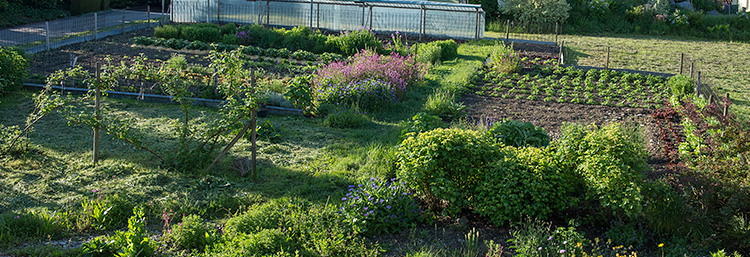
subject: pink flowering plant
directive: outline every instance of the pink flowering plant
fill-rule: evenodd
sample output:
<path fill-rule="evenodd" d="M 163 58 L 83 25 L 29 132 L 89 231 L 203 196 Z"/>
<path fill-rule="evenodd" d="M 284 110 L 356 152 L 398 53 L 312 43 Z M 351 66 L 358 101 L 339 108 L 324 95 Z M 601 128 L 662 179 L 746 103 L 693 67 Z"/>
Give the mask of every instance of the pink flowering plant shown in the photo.
<path fill-rule="evenodd" d="M 343 216 L 344 220 L 348 223 L 353 226 L 354 230 L 364 234 L 370 234 L 389 233 L 400 231 L 417 219 L 420 214 L 420 209 L 413 197 L 413 191 L 408 188 L 404 182 L 400 182 L 394 179 L 387 180 L 383 180 L 375 178 L 361 180 L 358 185 L 349 185 L 347 194 L 341 199 L 342 205 L 338 213 Z"/>
<path fill-rule="evenodd" d="M 313 83 L 316 90 L 318 102 L 349 105 L 354 104 L 365 104 L 359 108 L 367 108 L 376 107 L 383 103 L 394 102 L 398 101 L 409 86 L 413 86 L 423 78 L 425 71 L 425 66 L 410 56 L 402 56 L 397 53 L 392 53 L 388 55 L 380 55 L 376 53 L 363 50 L 346 61 L 332 63 L 324 66 L 319 69 Z"/>
<path fill-rule="evenodd" d="M 252 35 L 250 30 L 245 30 L 247 31 L 237 31 L 235 34 L 236 38 L 237 36 L 237 41 L 239 44 L 240 45 L 250 45 L 252 41 Z"/>

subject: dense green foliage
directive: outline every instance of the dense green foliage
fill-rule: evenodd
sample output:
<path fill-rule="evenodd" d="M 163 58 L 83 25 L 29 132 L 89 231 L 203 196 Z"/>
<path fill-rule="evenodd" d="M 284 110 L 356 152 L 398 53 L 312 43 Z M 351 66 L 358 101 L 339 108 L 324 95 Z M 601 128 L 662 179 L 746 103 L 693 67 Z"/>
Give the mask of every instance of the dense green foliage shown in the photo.
<path fill-rule="evenodd" d="M 65 17 L 67 7 L 61 0 L 0 0 L 0 28 L 8 27 L 17 25 L 56 19 Z"/>
<path fill-rule="evenodd" d="M 598 198 L 602 207 L 612 211 L 616 215 L 626 215 L 630 217 L 636 217 L 642 214 L 643 198 L 641 190 L 645 172 L 649 169 L 646 162 L 648 156 L 642 141 L 638 133 L 615 123 L 602 127 L 603 128 L 592 127 L 588 128 L 580 125 L 569 125 L 563 128 L 561 138 L 555 144 L 563 169 L 574 170 L 583 180 L 589 197 Z"/>
<path fill-rule="evenodd" d="M 435 203 L 445 199 L 449 202 L 448 211 L 454 213 L 471 205 L 476 187 L 486 170 L 501 154 L 498 147 L 479 132 L 456 129 L 444 129 L 440 128 L 406 138 L 401 144 L 398 154 L 398 178 L 412 186 L 420 193 Z"/>
<path fill-rule="evenodd" d="M 166 241 L 179 248 L 184 249 L 195 249 L 202 250 L 207 245 L 211 244 L 215 239 L 215 232 L 209 229 L 200 216 L 192 214 L 182 218 L 182 221 L 177 224 L 173 224 L 169 230 L 165 232 Z"/>
<path fill-rule="evenodd" d="M 679 97 L 683 97 L 682 96 L 694 94 L 694 84 L 693 79 L 685 75 L 676 75 L 671 77 L 667 80 L 666 84 L 671 90 L 672 95 Z"/>
<path fill-rule="evenodd" d="M 513 18 L 523 23 L 532 24 L 549 24 L 562 23 L 568 19 L 571 8 L 570 4 L 565 0 L 507 0 L 499 7 L 499 11 L 503 16 Z"/>
<path fill-rule="evenodd" d="M 573 202 L 567 199 L 572 188 L 564 175 L 554 165 L 554 153 L 546 149 L 530 147 L 523 148 L 507 147 L 503 149 L 503 157 L 499 160 L 492 163 L 477 186 L 476 193 L 476 200 L 472 203 L 477 213 L 488 217 L 493 223 L 500 225 L 509 222 L 513 223 L 518 222 L 527 217 L 546 219 L 551 215 L 564 209 Z"/>
<path fill-rule="evenodd" d="M 521 147 L 525 146 L 542 147 L 549 145 L 550 138 L 544 130 L 543 128 L 534 126 L 534 124 L 527 122 L 521 122 L 513 120 L 508 120 L 496 123 L 488 130 L 489 136 L 497 141 L 509 146 Z"/>
<path fill-rule="evenodd" d="M 24 57 L 23 52 L 12 49 L 0 47 L 0 95 L 9 90 L 20 87 L 27 74 L 26 70 L 28 66 L 26 59 Z"/>

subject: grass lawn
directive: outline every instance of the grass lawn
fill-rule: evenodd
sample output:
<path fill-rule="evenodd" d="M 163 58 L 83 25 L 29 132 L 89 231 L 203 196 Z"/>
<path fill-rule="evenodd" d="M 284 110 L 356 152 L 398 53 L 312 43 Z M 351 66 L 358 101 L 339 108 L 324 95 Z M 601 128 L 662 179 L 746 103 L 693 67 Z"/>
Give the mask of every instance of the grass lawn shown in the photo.
<path fill-rule="evenodd" d="M 675 74 L 679 72 L 680 54 L 684 52 L 686 59 L 694 59 L 696 70 L 702 71 L 702 81 L 712 86 L 722 94 L 729 93 L 734 105 L 732 109 L 742 120 L 747 121 L 750 117 L 750 44 L 716 41 L 678 39 L 646 36 L 593 36 L 563 35 L 560 39 L 569 50 L 570 56 L 566 56 L 566 64 L 605 67 L 607 47 L 610 47 L 610 68 L 640 70 Z M 485 32 L 485 37 L 504 37 L 503 33 L 490 32 Z"/>

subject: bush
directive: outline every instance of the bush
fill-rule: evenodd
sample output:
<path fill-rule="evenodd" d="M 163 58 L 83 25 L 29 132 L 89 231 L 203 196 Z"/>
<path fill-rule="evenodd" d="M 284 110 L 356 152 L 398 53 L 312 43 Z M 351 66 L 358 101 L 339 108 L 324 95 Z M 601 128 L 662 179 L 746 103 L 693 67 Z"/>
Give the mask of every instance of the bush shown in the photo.
<path fill-rule="evenodd" d="M 228 23 L 220 27 L 220 31 L 222 35 L 234 35 L 236 32 L 237 27 L 236 24 L 232 23 Z"/>
<path fill-rule="evenodd" d="M 448 212 L 455 215 L 461 208 L 470 206 L 477 183 L 482 179 L 485 171 L 490 167 L 492 162 L 501 156 L 497 146 L 479 132 L 456 129 L 444 129 L 440 128 L 406 138 L 401 144 L 397 152 L 398 165 L 398 178 L 417 190 L 422 195 L 432 202 L 432 208 L 441 200 L 449 201 Z"/>
<path fill-rule="evenodd" d="M 402 140 L 408 137 L 415 136 L 421 133 L 435 129 L 440 128 L 444 128 L 446 125 L 440 117 L 421 112 L 413 116 L 411 120 L 406 124 L 404 129 L 401 132 L 401 138 Z"/>
<path fill-rule="evenodd" d="M 255 24 L 248 26 L 243 26 L 239 28 L 237 33 L 244 32 L 247 38 L 247 42 L 242 39 L 244 38 L 240 38 L 240 42 L 249 45 L 255 45 L 260 47 L 267 48 L 278 47 L 283 39 L 283 30 L 279 30 L 269 29 L 257 24 Z"/>
<path fill-rule="evenodd" d="M 694 94 L 694 84 L 693 79 L 685 75 L 676 75 L 669 78 L 666 83 L 669 88 L 670 88 L 673 95 L 680 97 L 688 95 Z"/>
<path fill-rule="evenodd" d="M 333 128 L 344 128 L 353 129 L 360 128 L 366 126 L 370 123 L 370 119 L 355 108 L 344 108 L 342 109 L 334 110 L 328 113 L 323 122 L 325 126 Z"/>
<path fill-rule="evenodd" d="M 493 69 L 500 73 L 516 73 L 521 71 L 522 66 L 521 59 L 517 53 L 513 50 L 512 46 L 507 46 L 503 44 L 497 44 L 490 56 L 490 64 Z"/>
<path fill-rule="evenodd" d="M 134 42 L 135 44 L 144 45 L 146 46 L 154 44 L 154 40 L 148 37 L 139 36 L 141 37 L 136 37 L 134 38 Z"/>
<path fill-rule="evenodd" d="M 173 25 L 165 25 L 157 27 L 156 27 L 154 31 L 154 37 L 169 39 L 174 38 L 176 39 L 181 37 L 180 36 L 182 27 L 181 26 Z"/>
<path fill-rule="evenodd" d="M 12 49 L 0 47 L 0 95 L 11 88 L 20 87 L 27 74 L 26 68 L 27 70 L 28 65 L 23 53 Z"/>
<path fill-rule="evenodd" d="M 590 197 L 599 199 L 601 205 L 617 215 L 625 214 L 631 218 L 642 214 L 643 198 L 641 191 L 644 175 L 648 168 L 646 161 L 648 155 L 639 131 L 623 127 L 619 124 L 614 123 L 600 128 L 595 126 L 585 127 L 578 125 L 567 125 L 562 128 L 560 139 L 555 142 L 556 151 L 561 168 L 574 171 L 580 178 L 587 189 L 587 193 Z"/>
<path fill-rule="evenodd" d="M 459 103 L 455 101 L 455 95 L 447 90 L 438 90 L 432 94 L 428 96 L 423 108 L 429 114 L 438 116 L 444 120 L 448 121 L 459 118 L 463 115 L 463 111 L 466 107 L 463 103 Z"/>
<path fill-rule="evenodd" d="M 192 25 L 194 26 L 189 26 L 185 27 L 181 30 L 180 39 L 191 41 L 200 41 L 204 42 L 209 43 L 219 42 L 222 38 L 221 32 L 217 28 L 213 27 L 203 26 L 198 26 Z"/>
<path fill-rule="evenodd" d="M 221 43 L 231 45 L 238 45 L 238 38 L 233 34 L 224 34 L 221 39 Z"/>
<path fill-rule="evenodd" d="M 207 228 L 200 216 L 192 214 L 184 217 L 180 223 L 172 225 L 170 229 L 165 233 L 166 241 L 170 242 L 173 245 L 183 249 L 197 249 L 202 250 L 207 245 L 212 243 L 215 232 Z"/>
<path fill-rule="evenodd" d="M 194 50 L 208 50 L 210 49 L 210 45 L 206 43 L 199 41 L 194 41 L 192 42 L 186 46 L 187 49 Z"/>
<path fill-rule="evenodd" d="M 305 50 L 312 51 L 316 53 L 321 53 L 326 51 L 327 47 L 325 46 L 327 38 L 323 35 L 318 32 L 313 32 L 309 27 L 300 26 L 287 31 L 284 34 L 284 38 L 282 42 L 283 46 L 284 47 L 292 51 L 301 50 Z"/>
<path fill-rule="evenodd" d="M 420 63 L 436 65 L 440 63 L 441 59 L 441 49 L 439 45 L 433 44 L 421 44 L 417 47 L 417 51 L 415 59 Z"/>
<path fill-rule="evenodd" d="M 568 18 L 571 8 L 566 0 L 505 0 L 499 9 L 502 14 L 514 17 L 518 20 L 523 23 L 539 24 L 544 23 L 550 24 L 557 23 L 563 23 Z"/>
<path fill-rule="evenodd" d="M 441 59 L 442 61 L 446 61 L 455 59 L 458 55 L 457 51 L 458 47 L 458 45 L 454 40 L 450 39 L 448 40 L 431 42 L 431 44 L 433 44 L 438 45 L 441 49 Z"/>
<path fill-rule="evenodd" d="M 518 222 L 525 217 L 531 217 L 545 219 L 555 212 L 563 210 L 569 202 L 566 198 L 567 193 L 571 190 L 563 174 L 556 170 L 553 164 L 553 154 L 548 150 L 531 147 L 523 148 L 508 147 L 503 150 L 504 158 L 492 163 L 477 187 L 476 199 L 473 201 L 475 212 L 488 217 L 495 225 L 502 225 L 507 222 Z"/>
<path fill-rule="evenodd" d="M 383 51 L 383 44 L 375 35 L 372 31 L 365 29 L 351 31 L 344 31 L 338 36 L 329 37 L 326 43 L 336 48 L 336 51 L 347 56 L 351 56 L 357 54 L 366 49 L 378 53 Z"/>
<path fill-rule="evenodd" d="M 550 138 L 544 130 L 543 128 L 534 126 L 531 122 L 521 122 L 513 120 L 509 120 L 493 124 L 491 128 L 488 130 L 489 136 L 497 141 L 509 146 L 521 147 L 525 146 L 540 147 L 549 145 Z"/>
<path fill-rule="evenodd" d="M 388 180 L 383 180 L 375 178 L 361 180 L 358 185 L 349 185 L 347 195 L 341 199 L 343 203 L 340 209 L 340 212 L 346 222 L 354 227 L 354 231 L 361 233 L 374 235 L 382 233 L 392 233 L 401 231 L 412 223 L 419 215 L 419 208 L 405 182 L 399 182 L 394 179 Z"/>

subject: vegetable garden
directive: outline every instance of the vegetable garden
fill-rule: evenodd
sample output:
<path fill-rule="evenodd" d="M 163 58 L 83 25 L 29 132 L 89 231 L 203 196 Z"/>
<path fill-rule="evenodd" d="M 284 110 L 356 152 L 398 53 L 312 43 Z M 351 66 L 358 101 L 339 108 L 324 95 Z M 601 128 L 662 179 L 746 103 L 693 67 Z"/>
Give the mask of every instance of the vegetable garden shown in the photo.
<path fill-rule="evenodd" d="M 306 28 L 278 29 L 250 26 L 190 24 L 164 26 L 30 56 L 0 49 L 15 73 L 0 79 L 0 94 L 0 254 L 14 256 L 598 256 L 723 256 L 749 253 L 748 131 L 731 113 L 721 113 L 729 99 L 708 101 L 692 94 L 692 80 L 683 76 L 664 77 L 634 73 L 559 66 L 553 50 L 538 46 L 484 41 L 457 43 L 453 41 L 411 42 L 397 33 L 385 37 L 363 30 L 326 35 Z M 174 105 L 106 97 L 111 90 L 169 96 Z M 305 116 L 259 115 L 270 106 L 297 108 Z M 24 68 L 31 74 L 25 80 L 50 86 L 41 92 L 20 88 Z M 195 106 L 198 97 L 222 101 L 217 108 Z M 64 91 L 72 87 L 91 89 L 83 95 Z M 81 56 L 78 65 L 69 65 L 71 55 Z"/>

